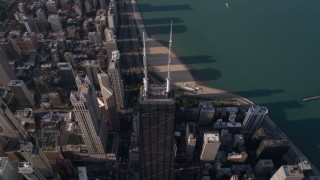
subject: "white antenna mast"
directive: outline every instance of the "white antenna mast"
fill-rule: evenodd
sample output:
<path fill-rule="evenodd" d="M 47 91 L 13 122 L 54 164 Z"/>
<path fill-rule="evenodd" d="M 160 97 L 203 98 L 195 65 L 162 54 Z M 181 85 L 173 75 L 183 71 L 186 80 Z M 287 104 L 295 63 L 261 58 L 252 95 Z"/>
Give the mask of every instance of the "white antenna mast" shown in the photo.
<path fill-rule="evenodd" d="M 144 76 L 143 80 L 144 86 L 145 96 L 148 91 L 148 84 L 147 69 L 147 64 L 146 55 L 145 40 L 145 34 L 143 31 L 143 47 L 144 45 L 143 50 L 143 58 L 144 72 Z"/>
<path fill-rule="evenodd" d="M 169 45 L 168 60 L 168 74 L 166 80 L 167 81 L 166 92 L 169 93 L 170 91 L 171 74 L 170 70 L 171 60 L 171 55 L 172 39 L 172 22 L 171 20 L 171 25 L 170 36 Z"/>

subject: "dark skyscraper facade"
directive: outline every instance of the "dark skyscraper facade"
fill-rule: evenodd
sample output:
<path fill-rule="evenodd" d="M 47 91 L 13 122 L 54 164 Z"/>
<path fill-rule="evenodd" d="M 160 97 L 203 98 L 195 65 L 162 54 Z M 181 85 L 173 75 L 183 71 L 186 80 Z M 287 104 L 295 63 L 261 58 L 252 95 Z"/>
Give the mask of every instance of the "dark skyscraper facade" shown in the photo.
<path fill-rule="evenodd" d="M 167 96 L 165 87 L 155 87 L 153 88 L 149 88 L 146 96 L 143 95 L 144 90 L 142 88 L 139 111 L 140 117 L 140 134 L 139 138 L 140 144 L 140 173 L 141 179 L 166 180 L 173 179 L 174 157 L 174 141 L 173 143 L 174 136 L 175 102 L 173 95 Z"/>

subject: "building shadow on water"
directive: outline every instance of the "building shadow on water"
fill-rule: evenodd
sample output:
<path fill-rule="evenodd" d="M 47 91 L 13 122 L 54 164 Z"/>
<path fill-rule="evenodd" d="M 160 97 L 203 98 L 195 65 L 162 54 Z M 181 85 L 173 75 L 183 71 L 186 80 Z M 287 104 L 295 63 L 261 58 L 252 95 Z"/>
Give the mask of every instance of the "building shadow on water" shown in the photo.
<path fill-rule="evenodd" d="M 196 55 L 194 56 L 183 56 L 173 57 L 172 60 L 171 65 L 180 65 L 181 63 L 187 65 L 196 64 L 213 63 L 217 61 L 217 60 L 211 58 L 211 56 L 205 55 Z M 163 66 L 168 64 L 168 54 L 149 54 L 148 57 L 148 59 L 152 59 L 156 60 L 154 63 L 154 65 L 159 66 Z M 180 63 L 178 60 L 178 59 L 181 61 Z"/>
<path fill-rule="evenodd" d="M 165 34 L 168 34 L 168 39 L 169 41 L 170 28 L 171 28 L 169 23 L 168 25 L 158 26 L 153 26 L 151 27 L 147 25 L 147 30 L 149 36 L 150 34 L 152 38 L 153 35 Z M 174 25 L 174 33 L 183 33 L 187 31 L 187 27 L 183 25 Z"/>
<path fill-rule="evenodd" d="M 177 58 L 181 60 L 183 64 L 197 64 L 210 63 L 214 63 L 218 60 L 212 58 L 212 56 L 206 55 L 197 55 L 193 56 L 178 56 Z"/>
<path fill-rule="evenodd" d="M 191 10 L 193 9 L 190 5 L 186 4 L 168 5 L 154 6 L 150 4 L 144 3 L 138 3 L 138 7 L 141 13 L 142 12 L 149 12 L 166 11 L 176 11 L 187 10 Z"/>
<path fill-rule="evenodd" d="M 243 97 L 250 98 L 257 97 L 261 97 L 270 96 L 277 93 L 284 93 L 284 90 L 278 89 L 274 90 L 264 89 L 256 89 L 258 90 L 253 90 L 243 91 L 233 92 L 233 93 Z"/>
<path fill-rule="evenodd" d="M 171 73 L 172 82 L 174 83 L 177 82 L 189 82 L 194 80 L 193 74 L 197 74 L 199 75 L 199 79 L 195 79 L 198 81 L 210 81 L 215 80 L 221 77 L 221 72 L 215 69 L 208 68 L 206 69 L 188 70 L 172 70 Z M 165 72 L 159 72 L 159 73 L 162 77 L 166 77 L 167 75 L 167 71 L 163 71 Z M 205 76 L 202 74 L 207 74 L 210 73 L 210 76 Z M 191 72 L 191 76 L 190 74 Z"/>
<path fill-rule="evenodd" d="M 149 25 L 155 25 L 162 24 L 167 25 L 169 26 L 171 22 L 171 20 L 174 24 L 179 23 L 183 23 L 183 20 L 180 18 L 175 17 L 171 18 L 155 18 L 147 19 L 143 19 L 144 24 L 151 26 Z"/>
<path fill-rule="evenodd" d="M 222 76 L 221 72 L 219 70 L 210 68 L 206 68 L 208 69 L 193 69 L 189 70 L 194 78 L 195 78 L 196 81 L 209 81 L 216 80 Z"/>

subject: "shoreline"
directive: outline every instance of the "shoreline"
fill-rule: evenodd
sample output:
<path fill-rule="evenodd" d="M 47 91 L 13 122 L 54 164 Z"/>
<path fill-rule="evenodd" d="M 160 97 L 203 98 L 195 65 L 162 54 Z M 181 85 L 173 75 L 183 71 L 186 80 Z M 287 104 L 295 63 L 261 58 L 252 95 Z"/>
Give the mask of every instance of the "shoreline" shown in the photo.
<path fill-rule="evenodd" d="M 255 103 L 244 97 L 219 89 L 206 86 L 200 81 L 196 81 L 190 72 L 191 68 L 184 64 L 180 58 L 173 52 L 171 52 L 172 56 L 172 62 L 170 68 L 171 70 L 172 84 L 176 86 L 180 87 L 185 83 L 192 86 L 196 86 L 202 89 L 201 93 L 197 94 L 198 97 L 209 98 L 209 99 L 218 98 L 230 98 L 235 100 L 242 105 L 255 105 Z M 163 45 L 157 40 L 153 38 L 149 38 L 148 34 L 144 25 L 142 17 L 136 3 L 136 0 L 131 0 L 131 2 L 133 13 L 133 17 L 139 32 L 142 36 L 142 32 L 145 32 L 146 42 L 147 60 L 147 64 L 152 67 L 156 69 L 155 73 L 159 74 L 163 78 L 165 79 L 167 73 L 168 55 L 168 46 Z M 287 137 L 271 118 L 268 116 L 265 120 L 265 122 L 275 128 L 280 130 L 279 135 L 283 138 L 289 141 L 290 145 L 293 151 L 299 156 L 305 156 L 308 160 L 314 174 L 319 176 L 320 174 L 318 167 L 316 167 L 302 151 Z M 168 38 L 169 41 L 169 35 Z"/>

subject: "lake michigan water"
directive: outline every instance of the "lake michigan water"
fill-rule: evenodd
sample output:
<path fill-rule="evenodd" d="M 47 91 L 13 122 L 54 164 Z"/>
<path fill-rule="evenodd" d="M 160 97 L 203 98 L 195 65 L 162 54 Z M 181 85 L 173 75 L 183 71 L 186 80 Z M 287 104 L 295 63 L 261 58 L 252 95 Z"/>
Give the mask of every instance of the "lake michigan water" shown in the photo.
<path fill-rule="evenodd" d="M 196 79 L 209 86 L 232 92 L 245 97 L 258 104 L 266 106 L 269 110 L 269 115 L 284 132 L 312 161 L 319 169 L 320 165 L 320 99 L 302 103 L 302 98 L 320 95 L 320 0 L 314 0 L 192 0 L 138 0 L 138 5 L 147 28 L 149 36 L 161 40 L 168 40 L 170 29 L 170 19 L 174 22 L 173 47 L 176 54 L 181 57 L 183 62 L 190 67 Z"/>

